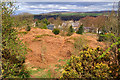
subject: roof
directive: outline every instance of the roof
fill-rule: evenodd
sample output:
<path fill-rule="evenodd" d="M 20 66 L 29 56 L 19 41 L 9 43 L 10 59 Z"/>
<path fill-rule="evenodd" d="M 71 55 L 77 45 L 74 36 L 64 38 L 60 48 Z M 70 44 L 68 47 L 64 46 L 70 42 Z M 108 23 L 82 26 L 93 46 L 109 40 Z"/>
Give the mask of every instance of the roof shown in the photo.
<path fill-rule="evenodd" d="M 46 27 L 53 27 L 55 26 L 51 24 Z"/>

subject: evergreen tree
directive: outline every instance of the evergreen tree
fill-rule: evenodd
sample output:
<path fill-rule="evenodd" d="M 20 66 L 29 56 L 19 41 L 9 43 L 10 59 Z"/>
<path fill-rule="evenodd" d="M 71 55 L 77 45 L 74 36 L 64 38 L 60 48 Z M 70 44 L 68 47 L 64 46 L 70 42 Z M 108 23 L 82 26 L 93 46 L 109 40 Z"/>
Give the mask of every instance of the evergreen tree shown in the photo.
<path fill-rule="evenodd" d="M 30 31 L 31 29 L 31 28 L 27 23 L 26 31 Z"/>
<path fill-rule="evenodd" d="M 35 25 L 37 26 L 35 27 L 38 27 L 38 23 L 37 20 Z"/>
<path fill-rule="evenodd" d="M 43 20 L 43 24 L 44 23 L 47 25 L 51 24 L 50 23 L 46 18 Z"/>
<path fill-rule="evenodd" d="M 76 33 L 79 34 L 83 34 L 84 30 L 83 25 L 81 25 Z"/>
<path fill-rule="evenodd" d="M 67 36 L 71 36 L 73 34 L 74 30 L 72 27 L 72 25 L 71 25 L 68 30 Z"/>

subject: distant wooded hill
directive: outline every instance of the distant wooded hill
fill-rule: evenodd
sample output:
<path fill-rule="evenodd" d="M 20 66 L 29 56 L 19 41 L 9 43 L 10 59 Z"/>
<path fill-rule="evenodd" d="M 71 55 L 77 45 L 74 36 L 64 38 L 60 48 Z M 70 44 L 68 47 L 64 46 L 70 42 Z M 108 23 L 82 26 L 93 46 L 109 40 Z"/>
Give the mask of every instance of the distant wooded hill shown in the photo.
<path fill-rule="evenodd" d="M 96 17 L 102 15 L 108 15 L 106 14 L 112 12 L 110 11 L 95 11 L 93 12 L 83 12 L 85 13 L 81 12 L 53 12 L 45 14 L 35 15 L 34 14 L 34 19 L 39 19 L 40 20 L 45 18 L 49 19 L 50 18 L 54 18 L 55 19 L 59 17 L 61 18 L 61 20 L 67 21 L 68 20 L 72 20 L 77 21 L 81 19 L 82 18 L 83 18 L 87 16 Z M 117 11 L 116 10 L 116 12 L 117 12 Z"/>

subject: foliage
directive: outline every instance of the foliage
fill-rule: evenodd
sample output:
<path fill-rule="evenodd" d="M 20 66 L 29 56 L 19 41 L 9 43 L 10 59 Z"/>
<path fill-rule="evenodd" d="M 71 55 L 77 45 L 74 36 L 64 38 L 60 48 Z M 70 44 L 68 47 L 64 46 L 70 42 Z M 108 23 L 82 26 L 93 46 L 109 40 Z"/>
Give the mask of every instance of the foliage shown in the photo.
<path fill-rule="evenodd" d="M 38 26 L 38 22 L 36 20 L 36 25 L 35 23 L 36 27 Z"/>
<path fill-rule="evenodd" d="M 84 25 L 81 25 L 76 33 L 79 34 L 83 34 L 84 31 L 83 26 Z"/>
<path fill-rule="evenodd" d="M 106 41 L 110 40 L 110 34 L 109 36 L 106 32 L 106 34 L 103 33 L 99 34 L 99 36 L 98 41 L 102 42 L 100 41 Z"/>
<path fill-rule="evenodd" d="M 50 23 L 46 18 L 45 19 L 36 21 L 36 27 L 43 29 L 47 29 L 47 25 L 51 24 Z"/>
<path fill-rule="evenodd" d="M 41 35 L 38 35 L 34 37 L 37 38 L 41 38 L 45 36 L 49 36 L 54 37 L 53 35 L 45 34 Z"/>
<path fill-rule="evenodd" d="M 3 62 L 2 67 L 2 77 L 5 78 L 12 78 L 21 77 L 19 78 L 29 77 L 29 72 L 27 71 L 26 70 L 24 65 L 23 64 L 25 61 L 25 54 L 27 53 L 26 50 L 27 49 L 24 45 L 19 39 L 18 37 L 17 39 L 17 33 L 15 29 L 12 29 L 12 28 L 14 25 L 13 21 L 14 22 L 13 16 L 12 18 L 11 16 L 16 8 L 13 4 L 14 3 L 9 2 L 7 3 L 2 3 L 2 64 Z"/>
<path fill-rule="evenodd" d="M 117 17 L 118 13 L 115 12 L 117 11 L 112 10 L 112 12 L 107 14 L 109 15 L 108 16 L 105 22 L 105 29 L 110 33 L 114 33 L 116 35 L 118 32 L 118 15 Z"/>
<path fill-rule="evenodd" d="M 106 33 L 110 33 L 111 34 L 112 33 L 116 35 L 118 34 L 118 18 L 117 14 L 113 9 L 111 13 L 108 13 L 108 17 L 103 20 L 104 19 L 100 19 L 99 22 L 99 28 L 101 28 L 102 32 L 102 34 L 99 34 L 99 39 L 97 40 L 102 41 L 110 41 L 110 39 L 103 35 Z M 102 22 L 101 23 L 101 21 L 102 21 Z M 104 22 L 103 23 L 103 21 L 104 21 Z M 109 35 L 109 37 L 110 37 L 110 36 Z"/>
<path fill-rule="evenodd" d="M 13 27 L 23 28 L 27 26 L 26 24 L 28 24 L 32 26 L 33 20 L 33 15 L 28 13 L 22 13 L 18 15 L 14 15 L 11 17 L 15 18 L 14 21 L 14 26 Z"/>
<path fill-rule="evenodd" d="M 31 29 L 31 28 L 27 23 L 26 31 L 30 31 Z"/>
<path fill-rule="evenodd" d="M 56 35 L 60 33 L 60 30 L 56 28 L 55 29 L 54 28 L 52 32 Z"/>
<path fill-rule="evenodd" d="M 47 25 L 45 24 L 44 23 L 43 27 L 39 27 L 42 29 L 47 29 Z"/>
<path fill-rule="evenodd" d="M 120 57 L 119 59 L 120 55 L 120 45 L 119 47 L 120 43 L 120 37 L 116 37 L 115 35 L 111 33 L 110 36 L 112 38 L 111 43 L 112 43 L 110 47 L 104 52 L 102 52 L 104 53 L 97 58 L 99 59 L 103 58 L 106 54 L 107 52 L 111 52 L 110 58 L 111 56 L 110 65 L 109 63 L 111 70 L 112 74 L 110 75 L 115 78 L 117 78 L 115 77 L 120 78 Z M 104 36 L 106 36 L 105 34 Z"/>
<path fill-rule="evenodd" d="M 61 73 L 63 74 L 61 78 L 84 78 L 82 79 L 91 78 L 109 78 L 110 74 L 109 76 L 109 70 L 110 68 L 108 64 L 107 64 L 109 60 L 109 58 L 110 57 L 106 56 L 103 58 L 98 60 L 98 59 L 95 58 L 99 57 L 103 52 L 103 50 L 99 47 L 94 49 L 86 47 L 78 54 L 80 55 L 76 56 L 73 56 L 75 55 L 71 56 L 71 58 L 70 59 L 64 67 L 64 71 Z M 107 54 L 109 55 L 108 52 Z"/>
<path fill-rule="evenodd" d="M 45 23 L 47 25 L 51 24 L 50 23 L 46 18 L 42 20 L 44 24 Z"/>
<path fill-rule="evenodd" d="M 74 30 L 72 27 L 72 25 L 71 25 L 68 30 L 67 36 L 71 36 L 73 34 Z"/>

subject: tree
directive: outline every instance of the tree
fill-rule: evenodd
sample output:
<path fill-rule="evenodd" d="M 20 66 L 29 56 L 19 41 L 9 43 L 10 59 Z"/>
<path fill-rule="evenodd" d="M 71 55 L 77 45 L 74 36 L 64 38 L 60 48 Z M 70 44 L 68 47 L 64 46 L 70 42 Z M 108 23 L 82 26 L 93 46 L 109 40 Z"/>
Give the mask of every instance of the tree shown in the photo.
<path fill-rule="evenodd" d="M 38 27 L 38 23 L 37 20 L 35 25 Z"/>
<path fill-rule="evenodd" d="M 67 36 L 71 36 L 73 34 L 74 30 L 72 27 L 72 25 L 71 25 L 68 30 Z"/>
<path fill-rule="evenodd" d="M 43 20 L 43 24 L 44 22 L 47 26 L 48 25 L 51 23 L 49 22 L 48 21 L 46 18 Z"/>
<path fill-rule="evenodd" d="M 15 26 L 20 28 L 24 26 L 28 26 L 26 24 L 32 25 L 33 23 L 33 15 L 29 13 L 22 13 L 18 15 L 13 15 L 11 16 L 15 18 L 14 21 L 14 26 L 15 24 L 14 28 Z"/>
<path fill-rule="evenodd" d="M 84 31 L 83 26 L 84 25 L 81 25 L 76 33 L 79 34 L 83 34 Z"/>
<path fill-rule="evenodd" d="M 54 28 L 52 32 L 56 35 L 60 33 L 60 30 L 56 28 L 55 29 Z"/>
<path fill-rule="evenodd" d="M 31 28 L 27 23 L 26 31 L 30 31 L 31 29 Z"/>
<path fill-rule="evenodd" d="M 27 53 L 26 49 L 27 49 L 24 45 L 19 39 L 17 36 L 17 31 L 13 28 L 14 24 L 14 18 L 10 16 L 13 15 L 14 11 L 17 8 L 12 4 L 14 3 L 8 2 L 4 3 L 3 1 L 2 6 L 2 64 L 3 62 L 2 67 L 2 77 L 5 78 L 10 78 L 8 77 L 14 78 L 21 77 L 19 78 L 29 77 L 29 75 L 28 71 L 26 71 L 24 66 L 23 64 L 25 61 L 25 54 Z"/>
<path fill-rule="evenodd" d="M 54 20 L 53 24 L 58 28 L 59 25 L 62 25 L 63 22 L 60 17 L 58 17 Z"/>
<path fill-rule="evenodd" d="M 43 23 L 43 27 L 42 25 L 41 29 L 47 29 L 47 25 Z"/>

